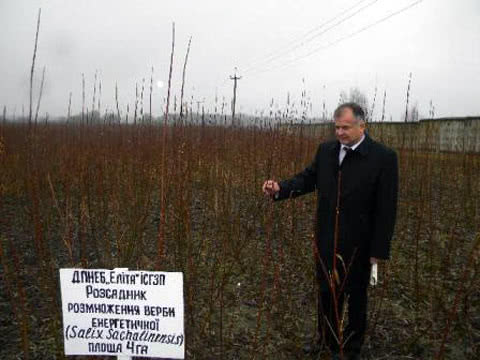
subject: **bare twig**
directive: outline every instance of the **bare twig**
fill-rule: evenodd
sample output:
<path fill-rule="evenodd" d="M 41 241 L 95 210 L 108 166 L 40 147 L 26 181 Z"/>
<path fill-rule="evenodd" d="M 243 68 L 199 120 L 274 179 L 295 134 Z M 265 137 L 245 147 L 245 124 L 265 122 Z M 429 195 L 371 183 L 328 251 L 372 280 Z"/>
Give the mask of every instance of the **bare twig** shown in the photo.
<path fill-rule="evenodd" d="M 184 92 L 184 88 L 186 76 L 186 71 L 189 54 L 191 45 L 192 37 L 190 37 L 188 44 L 183 67 L 182 80 L 181 92 L 180 105 L 180 119 L 184 118 L 183 117 L 183 112 Z"/>
<path fill-rule="evenodd" d="M 31 126 L 33 113 L 32 114 L 33 108 L 33 82 L 35 66 L 38 44 L 38 39 L 40 26 L 41 12 L 41 8 L 39 8 L 37 20 L 36 34 L 35 37 L 34 49 L 31 68 L 30 75 L 30 97 L 29 118 L 29 126 L 30 124 Z"/>

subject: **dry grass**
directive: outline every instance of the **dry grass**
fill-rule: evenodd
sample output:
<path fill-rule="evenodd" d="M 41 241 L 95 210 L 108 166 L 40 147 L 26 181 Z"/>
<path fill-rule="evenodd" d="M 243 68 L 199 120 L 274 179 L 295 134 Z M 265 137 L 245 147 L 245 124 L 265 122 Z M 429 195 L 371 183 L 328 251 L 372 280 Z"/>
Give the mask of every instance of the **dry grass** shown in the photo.
<path fill-rule="evenodd" d="M 161 126 L 50 124 L 29 131 L 27 125 L 6 123 L 2 125 L 4 152 L 0 159 L 1 201 L 0 331 L 5 334 L 0 341 L 0 357 L 4 359 L 25 358 L 36 359 L 63 358 L 58 269 L 73 266 L 99 268 L 128 267 L 132 269 L 183 271 L 185 276 L 187 359 L 303 359 L 302 345 L 315 335 L 315 284 L 312 246 L 314 206 L 314 195 L 274 205 L 260 194 L 261 185 L 266 178 L 284 178 L 303 168 L 310 160 L 320 138 L 276 128 L 266 118 L 254 125 L 238 127 L 179 124 L 167 126 L 165 143 Z M 401 179 L 399 213 L 391 262 L 380 267 L 381 284 L 371 291 L 369 336 L 365 348 L 365 357 L 373 359 L 441 358 L 450 359 L 478 359 L 480 334 L 479 228 L 480 156 L 476 154 L 434 153 L 397 149 L 399 155 Z M 158 231 L 161 218 L 161 178 L 163 173 L 165 190 L 165 218 L 163 256 L 159 265 Z"/>

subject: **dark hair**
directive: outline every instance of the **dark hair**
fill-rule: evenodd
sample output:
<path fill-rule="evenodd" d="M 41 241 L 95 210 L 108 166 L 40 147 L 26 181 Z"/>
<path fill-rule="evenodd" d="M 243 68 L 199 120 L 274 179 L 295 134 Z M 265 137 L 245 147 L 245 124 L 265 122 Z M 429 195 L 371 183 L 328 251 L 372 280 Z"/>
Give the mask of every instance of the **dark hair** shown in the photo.
<path fill-rule="evenodd" d="M 365 121 L 365 113 L 362 107 L 356 103 L 354 102 L 348 102 L 342 104 L 338 106 L 334 112 L 334 119 L 336 119 L 341 116 L 344 110 L 347 109 L 351 109 L 355 117 L 363 121 Z"/>

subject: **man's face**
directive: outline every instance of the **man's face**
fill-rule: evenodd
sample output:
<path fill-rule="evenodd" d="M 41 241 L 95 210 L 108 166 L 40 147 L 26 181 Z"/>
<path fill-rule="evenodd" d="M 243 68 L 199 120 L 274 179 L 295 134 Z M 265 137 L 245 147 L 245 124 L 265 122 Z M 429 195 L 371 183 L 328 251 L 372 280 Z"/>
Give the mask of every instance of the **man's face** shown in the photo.
<path fill-rule="evenodd" d="M 360 120 L 356 120 L 352 110 L 349 108 L 345 108 L 339 117 L 335 120 L 336 136 L 339 142 L 345 145 L 353 145 L 358 142 L 364 133 L 365 127 L 365 123 Z"/>

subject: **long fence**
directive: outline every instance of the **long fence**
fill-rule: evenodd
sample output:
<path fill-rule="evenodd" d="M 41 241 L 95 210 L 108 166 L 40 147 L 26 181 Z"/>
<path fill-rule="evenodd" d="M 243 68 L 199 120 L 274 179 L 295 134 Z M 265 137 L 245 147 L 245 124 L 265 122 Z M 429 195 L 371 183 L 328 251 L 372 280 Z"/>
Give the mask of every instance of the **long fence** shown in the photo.
<path fill-rule="evenodd" d="M 391 146 L 397 148 L 405 148 L 420 149 L 430 151 L 464 152 L 473 153 L 480 153 L 480 117 L 466 117 L 460 118 L 424 119 L 417 122 L 373 122 L 368 124 L 368 131 L 374 138 Z M 334 126 L 332 121 L 327 123 L 295 124 L 289 124 L 292 130 L 299 130 L 300 128 L 313 136 L 332 137 L 334 134 Z"/>

